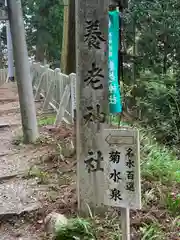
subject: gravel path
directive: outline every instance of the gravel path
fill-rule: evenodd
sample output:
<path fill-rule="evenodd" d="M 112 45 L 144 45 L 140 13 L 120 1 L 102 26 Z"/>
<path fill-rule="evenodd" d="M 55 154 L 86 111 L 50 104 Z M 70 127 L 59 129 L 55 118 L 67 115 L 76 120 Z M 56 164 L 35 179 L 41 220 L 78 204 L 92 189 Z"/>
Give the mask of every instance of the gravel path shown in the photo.
<path fill-rule="evenodd" d="M 27 240 L 29 239 L 34 240 L 38 239 L 37 236 L 32 234 L 32 229 L 29 225 L 22 222 L 21 223 L 19 218 L 15 223 L 13 222 L 14 216 L 18 217 L 21 213 L 29 213 L 40 208 L 41 204 L 39 200 L 40 193 L 45 190 L 38 186 L 36 179 L 27 179 L 21 176 L 26 176 L 30 168 L 39 161 L 42 156 L 47 150 L 45 149 L 37 149 L 31 145 L 27 146 L 19 146 L 13 145 L 13 140 L 15 133 L 20 132 L 21 119 L 16 87 L 15 83 L 6 83 L 5 85 L 0 87 L 0 240 Z"/>

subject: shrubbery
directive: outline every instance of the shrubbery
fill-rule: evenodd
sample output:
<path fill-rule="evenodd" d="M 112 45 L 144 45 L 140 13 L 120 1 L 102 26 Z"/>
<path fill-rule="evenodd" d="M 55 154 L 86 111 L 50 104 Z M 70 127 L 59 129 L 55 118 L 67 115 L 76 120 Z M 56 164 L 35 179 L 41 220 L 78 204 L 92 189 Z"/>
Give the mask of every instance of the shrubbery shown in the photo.
<path fill-rule="evenodd" d="M 170 145 L 175 145 L 179 144 L 180 138 L 180 105 L 178 101 L 178 97 L 176 89 L 176 79 L 174 73 L 167 73 L 166 75 L 162 75 L 152 74 L 149 70 L 141 73 L 139 77 L 136 81 L 136 86 L 131 89 L 130 94 L 126 94 L 125 99 L 126 99 L 125 106 L 125 111 L 129 111 L 128 106 L 129 105 L 132 111 L 132 116 L 138 120 L 142 126 L 149 128 L 149 131 L 152 131 L 158 141 Z M 135 100 L 136 105 L 132 106 L 131 99 Z M 125 86 L 124 91 L 127 93 L 128 86 Z M 136 111 L 132 110 L 135 109 Z"/>

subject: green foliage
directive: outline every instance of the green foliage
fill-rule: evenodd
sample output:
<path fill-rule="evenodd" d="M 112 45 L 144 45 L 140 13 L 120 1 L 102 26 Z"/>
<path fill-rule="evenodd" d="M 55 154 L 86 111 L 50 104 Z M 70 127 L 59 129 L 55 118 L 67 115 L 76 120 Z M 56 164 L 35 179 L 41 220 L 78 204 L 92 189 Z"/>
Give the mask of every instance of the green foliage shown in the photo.
<path fill-rule="evenodd" d="M 149 225 L 145 224 L 140 228 L 140 230 L 142 234 L 141 240 L 161 240 L 165 239 L 164 233 L 162 231 L 160 227 L 161 226 L 159 226 L 156 224 Z"/>
<path fill-rule="evenodd" d="M 166 72 L 170 66 L 179 60 L 179 49 L 180 29 L 179 25 L 180 21 L 180 14 L 178 10 L 180 4 L 178 0 L 151 0 L 153 1 L 145 0 L 130 0 L 129 3 L 129 8 L 125 16 L 125 27 L 126 29 L 125 34 L 126 44 L 127 50 L 130 50 L 132 45 L 134 44 L 134 29 L 136 32 L 136 50 L 139 57 L 138 61 L 140 69 L 148 69 L 158 74 L 161 73 L 166 73 Z"/>
<path fill-rule="evenodd" d="M 178 183 L 179 181 L 178 171 L 180 170 L 180 163 L 174 153 L 167 148 L 158 144 L 153 140 L 149 137 L 145 131 L 141 131 L 141 154 L 142 166 L 141 164 L 142 175 L 146 180 L 155 181 L 159 181 L 165 184 L 168 183 L 172 183 L 173 181 Z"/>
<path fill-rule="evenodd" d="M 173 215 L 177 216 L 179 215 L 180 217 L 180 194 L 172 193 L 170 194 L 168 194 L 166 198 L 166 205 L 168 210 L 173 213 Z"/>
<path fill-rule="evenodd" d="M 162 142 L 170 144 L 176 144 L 180 141 L 179 134 L 179 129 L 180 125 L 179 118 L 180 117 L 179 104 L 177 101 L 176 84 L 175 80 L 174 75 L 170 73 L 165 75 L 156 75 L 149 72 L 145 72 L 141 74 L 139 79 L 137 79 L 137 83 L 140 95 L 136 94 L 136 99 L 138 103 L 140 112 L 141 110 L 141 120 L 142 118 L 141 124 L 145 126 L 149 125 L 150 128 L 154 129 L 154 133 L 156 136 L 156 138 Z"/>
<path fill-rule="evenodd" d="M 47 117 L 43 117 L 38 120 L 38 125 L 41 126 L 53 125 L 55 122 L 55 118 L 57 117 L 53 116 L 45 116 Z"/>
<path fill-rule="evenodd" d="M 38 179 L 38 183 L 41 184 L 47 184 L 48 182 L 48 173 L 40 169 L 36 166 L 32 166 L 29 170 L 27 176 L 27 178 L 36 178 Z"/>
<path fill-rule="evenodd" d="M 60 57 L 61 45 L 62 41 L 63 23 L 63 1 L 57 0 L 42 0 L 44 1 L 38 0 L 22 0 L 23 5 L 25 24 L 27 35 L 27 41 L 29 52 L 32 55 L 36 54 L 37 61 L 43 61 L 45 57 L 48 62 L 58 60 Z M 36 52 L 33 47 L 36 47 Z"/>
<path fill-rule="evenodd" d="M 153 74 L 149 71 L 140 72 L 140 76 L 136 80 L 136 88 L 132 88 L 126 85 L 125 88 L 126 93 L 125 96 L 125 105 L 127 106 L 131 105 L 132 98 L 135 98 L 136 102 L 136 106 L 134 106 L 137 112 L 138 120 L 142 126 L 149 127 L 150 131 L 152 131 L 158 141 L 170 145 L 177 145 L 180 141 L 180 120 L 180 107 L 177 94 L 176 87 L 175 75 L 169 71 L 166 75 L 161 75 Z"/>
<path fill-rule="evenodd" d="M 55 240 L 95 240 L 96 238 L 93 232 L 91 224 L 87 221 L 83 219 L 77 218 L 73 219 L 69 219 L 67 224 L 65 225 L 60 225 L 58 229 L 56 229 L 56 236 Z"/>
<path fill-rule="evenodd" d="M 180 140 L 180 120 L 179 122 L 180 114 L 179 107 L 180 93 L 179 69 L 180 65 L 180 13 L 178 10 L 180 6 L 180 2 L 177 0 L 154 0 L 150 1 L 146 0 L 131 0 L 129 3 L 129 8 L 124 14 L 124 40 L 123 44 L 126 54 L 124 60 L 126 64 L 124 68 L 124 77 L 123 81 L 124 87 L 124 109 L 128 112 L 135 118 L 141 119 L 140 123 L 144 126 L 149 126 L 150 132 L 152 130 L 159 142 L 171 145 L 178 145 Z M 132 54 L 132 58 L 128 57 Z M 134 61 L 131 60 L 134 56 Z"/>

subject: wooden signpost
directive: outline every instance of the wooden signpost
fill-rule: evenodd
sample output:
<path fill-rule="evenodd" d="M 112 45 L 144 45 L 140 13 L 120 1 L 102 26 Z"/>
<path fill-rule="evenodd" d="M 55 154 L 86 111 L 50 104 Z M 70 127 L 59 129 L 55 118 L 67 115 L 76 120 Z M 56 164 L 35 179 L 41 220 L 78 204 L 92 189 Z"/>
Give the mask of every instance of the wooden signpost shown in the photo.
<path fill-rule="evenodd" d="M 130 228 L 129 213 L 129 209 L 141 209 L 141 196 L 140 173 L 140 159 L 139 134 L 136 129 L 123 127 L 119 129 L 108 129 L 104 130 L 104 135 L 102 143 L 103 150 L 102 151 L 104 158 L 104 177 L 105 181 L 104 196 L 104 203 L 109 206 L 121 208 L 121 214 L 122 236 L 122 240 L 130 240 Z"/>
<path fill-rule="evenodd" d="M 88 205 L 93 210 L 103 205 L 104 191 L 103 156 L 100 149 L 103 142 L 101 142 L 103 129 L 107 127 L 108 109 L 108 67 L 106 49 L 107 51 L 108 27 L 108 14 L 109 0 L 78 0 L 76 3 L 76 57 L 77 55 L 76 63 L 77 67 L 76 72 L 77 79 L 76 92 L 77 96 L 76 103 L 77 115 L 76 122 L 77 126 L 76 130 L 77 138 L 76 144 L 77 154 L 77 172 L 78 194 L 78 202 L 79 210 L 88 212 Z"/>

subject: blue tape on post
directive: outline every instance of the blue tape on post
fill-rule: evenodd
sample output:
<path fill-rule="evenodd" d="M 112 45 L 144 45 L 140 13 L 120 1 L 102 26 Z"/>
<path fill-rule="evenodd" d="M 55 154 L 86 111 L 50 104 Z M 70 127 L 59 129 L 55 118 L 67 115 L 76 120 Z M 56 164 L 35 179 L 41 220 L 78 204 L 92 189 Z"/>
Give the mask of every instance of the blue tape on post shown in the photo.
<path fill-rule="evenodd" d="M 118 83 L 118 59 L 119 39 L 119 18 L 120 16 L 119 11 L 115 10 L 117 11 L 109 11 L 109 54 L 108 58 L 109 76 L 109 103 L 109 109 L 111 114 L 121 113 L 122 111 L 122 107 L 120 91 L 120 87 Z"/>

